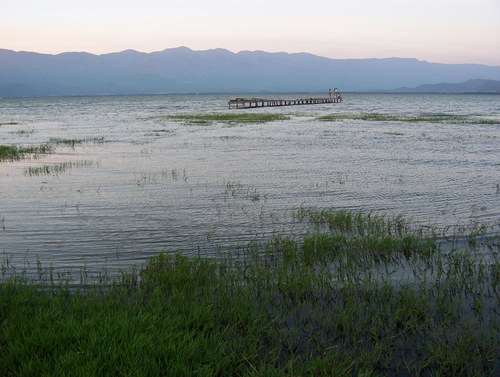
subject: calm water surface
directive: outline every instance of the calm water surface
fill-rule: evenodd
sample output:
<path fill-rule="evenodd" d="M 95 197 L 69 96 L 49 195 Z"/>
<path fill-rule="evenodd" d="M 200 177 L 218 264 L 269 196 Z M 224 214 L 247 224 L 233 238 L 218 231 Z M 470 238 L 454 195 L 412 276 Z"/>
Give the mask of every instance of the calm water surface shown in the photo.
<path fill-rule="evenodd" d="M 290 114 L 292 120 L 250 125 L 231 124 L 187 125 L 160 117 L 180 113 L 225 112 L 228 96 L 182 96 L 94 97 L 33 99 L 0 99 L 0 123 L 20 123 L 0 126 L 0 144 L 44 144 L 51 138 L 75 138 L 104 137 L 105 143 L 57 147 L 54 154 L 37 159 L 0 163 L 0 249 L 14 264 L 36 259 L 55 266 L 121 267 L 140 262 L 163 250 L 177 250 L 207 254 L 257 239 L 265 239 L 275 234 L 299 235 L 303 228 L 293 219 L 292 212 L 299 207 L 342 208 L 405 215 L 415 222 L 445 225 L 474 223 L 500 224 L 500 96 L 445 95 L 370 95 L 353 94 L 345 96 L 345 103 L 337 104 L 260 109 L 251 111 Z M 425 123 L 421 122 L 383 122 L 352 120 L 320 123 L 315 117 L 336 112 L 345 113 L 373 112 L 395 115 L 454 114 L 498 120 L 498 124 L 477 124 L 470 122 Z M 87 166 L 74 168 L 57 175 L 28 175 L 27 168 L 80 160 L 90 161 Z"/>

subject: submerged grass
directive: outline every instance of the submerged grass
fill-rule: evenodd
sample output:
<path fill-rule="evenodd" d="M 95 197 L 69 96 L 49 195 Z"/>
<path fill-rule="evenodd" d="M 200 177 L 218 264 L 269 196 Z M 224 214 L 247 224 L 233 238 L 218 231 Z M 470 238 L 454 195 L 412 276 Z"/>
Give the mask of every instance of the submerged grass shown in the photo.
<path fill-rule="evenodd" d="M 18 160 L 30 157 L 37 157 L 40 155 L 52 153 L 54 150 L 54 145 L 67 145 L 73 147 L 78 144 L 91 143 L 96 144 L 105 142 L 104 137 L 86 137 L 88 138 L 76 139 L 52 138 L 45 144 L 27 146 L 7 145 L 0 145 L 0 161 L 9 161 Z M 28 135 L 34 132 L 33 130 L 22 130 L 15 132 L 21 135 Z"/>
<path fill-rule="evenodd" d="M 301 220 L 313 222 L 319 227 L 300 242 L 276 237 L 264 247 L 250 246 L 244 256 L 215 260 L 166 254 L 155 257 L 140 271 L 125 274 L 113 284 L 96 283 L 93 287 L 74 289 L 51 280 L 34 283 L 22 278 L 11 278 L 0 285 L 0 363 L 4 376 L 106 376 L 110 375 L 145 376 L 469 376 L 496 376 L 500 373 L 499 335 L 500 266 L 497 249 L 488 262 L 465 253 L 441 253 L 428 236 L 413 230 L 404 219 L 354 213 L 306 210 L 296 213 Z M 405 267 L 411 278 L 394 280 L 394 269 Z M 391 259 L 379 259 L 380 253 L 390 253 Z"/>
<path fill-rule="evenodd" d="M 258 202 L 262 197 L 263 199 L 267 198 L 266 195 L 261 195 L 258 191 L 256 187 L 252 186 L 244 186 L 239 182 L 233 181 L 229 181 L 225 183 L 225 194 L 224 192 L 226 198 L 247 199 L 253 202 Z"/>
<path fill-rule="evenodd" d="M 43 145 L 28 146 L 24 147 L 20 146 L 8 145 L 0 145 L 0 161 L 8 161 L 19 160 L 25 158 L 29 156 L 37 157 L 38 155 L 51 153 L 52 149 L 50 145 L 42 144 Z"/>
<path fill-rule="evenodd" d="M 11 134 L 13 134 L 21 136 L 29 136 L 33 134 L 34 133 L 34 129 L 20 129 L 22 130 L 18 130 L 9 132 Z"/>
<path fill-rule="evenodd" d="M 101 144 L 105 142 L 105 138 L 103 137 L 87 137 L 83 138 L 53 138 L 49 139 L 49 144 L 61 145 L 65 145 L 69 146 L 74 147 L 77 145 L 84 144 Z"/>
<path fill-rule="evenodd" d="M 55 164 L 51 165 L 45 165 L 41 166 L 29 167 L 25 170 L 24 174 L 27 176 L 47 176 L 51 175 L 56 176 L 60 175 L 66 172 L 71 169 L 78 168 L 88 168 L 96 166 L 96 162 L 89 160 L 79 160 L 77 161 L 68 161 Z"/>
<path fill-rule="evenodd" d="M 332 114 L 318 117 L 317 119 L 321 121 L 333 121 L 352 120 L 375 121 L 411 122 L 442 123 L 454 123 L 477 124 L 500 124 L 499 120 L 468 116 L 448 114 L 432 114 L 410 115 L 400 115 L 376 113 L 340 113 L 336 114 Z"/>
<path fill-rule="evenodd" d="M 289 120 L 289 116 L 281 114 L 259 113 L 214 113 L 212 114 L 181 114 L 164 117 L 162 118 L 165 119 L 177 121 L 188 124 L 193 124 L 206 125 L 214 123 L 218 123 L 237 124 L 235 123 L 246 124 L 265 123 L 267 122 Z"/>

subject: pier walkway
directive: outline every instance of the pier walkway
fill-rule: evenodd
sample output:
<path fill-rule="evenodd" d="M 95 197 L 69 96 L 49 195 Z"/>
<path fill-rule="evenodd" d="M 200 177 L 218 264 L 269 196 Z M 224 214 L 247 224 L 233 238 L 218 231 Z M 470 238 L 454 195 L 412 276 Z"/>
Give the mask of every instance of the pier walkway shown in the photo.
<path fill-rule="evenodd" d="M 254 98 L 239 98 L 231 99 L 228 103 L 229 109 L 244 109 L 266 107 L 284 106 L 305 105 L 319 104 L 336 103 L 342 102 L 342 94 L 335 92 L 326 97 L 314 97 L 308 98 L 286 99 L 276 99 Z"/>

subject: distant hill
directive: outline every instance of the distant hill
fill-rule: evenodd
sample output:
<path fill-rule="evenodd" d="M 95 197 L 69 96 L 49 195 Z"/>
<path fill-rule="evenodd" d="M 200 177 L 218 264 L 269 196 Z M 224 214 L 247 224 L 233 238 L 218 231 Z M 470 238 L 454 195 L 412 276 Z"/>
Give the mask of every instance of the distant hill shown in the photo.
<path fill-rule="evenodd" d="M 465 64 L 439 64 L 411 59 L 396 58 L 380 59 L 331 59 L 306 53 L 271 53 L 260 51 L 244 51 L 235 53 L 222 49 L 195 51 L 185 47 L 180 47 L 151 53 L 144 53 L 132 50 L 100 55 L 78 52 L 64 53 L 56 55 L 0 50 L 0 96 L 92 95 L 105 94 L 149 94 L 172 93 L 235 92 L 256 92 L 325 91 L 330 87 L 337 87 L 347 91 L 362 91 L 385 90 L 401 87 L 416 87 L 423 84 L 445 82 L 460 82 L 471 78 L 500 80 L 500 67 Z"/>
<path fill-rule="evenodd" d="M 500 93 L 500 81 L 496 80 L 476 79 L 472 79 L 458 83 L 450 83 L 428 84 L 423 85 L 413 88 L 400 88 L 395 90 L 395 92 L 432 93 Z"/>

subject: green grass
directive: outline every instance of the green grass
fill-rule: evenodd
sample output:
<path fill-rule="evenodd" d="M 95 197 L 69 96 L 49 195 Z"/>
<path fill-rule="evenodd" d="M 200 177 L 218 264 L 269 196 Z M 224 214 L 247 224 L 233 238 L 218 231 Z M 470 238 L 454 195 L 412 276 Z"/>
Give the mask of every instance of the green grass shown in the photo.
<path fill-rule="evenodd" d="M 344 376 L 495 376 L 500 372 L 499 335 L 500 268 L 497 249 L 488 261 L 465 251 L 442 253 L 436 241 L 398 217 L 392 218 L 341 211 L 337 212 L 302 209 L 296 214 L 299 220 L 311 222 L 315 229 L 302 240 L 276 238 L 261 247 L 253 244 L 237 257 L 231 254 L 218 260 L 167 254 L 154 257 L 141 271 L 124 274 L 113 284 L 102 282 L 76 289 L 42 274 L 35 281 L 20 277 L 8 279 L 0 285 L 0 361 L 3 376 Z M 405 277 L 394 278 L 395 271 L 405 271 Z"/>
<path fill-rule="evenodd" d="M 290 119 L 289 116 L 280 114 L 260 113 L 214 113 L 212 114 L 181 114 L 163 117 L 162 119 L 172 120 L 188 124 L 199 125 L 206 125 L 216 123 L 237 124 L 255 124 L 276 121 L 281 121 Z"/>
<path fill-rule="evenodd" d="M 375 113 L 339 113 L 337 114 L 332 114 L 318 117 L 317 119 L 321 121 L 334 121 L 353 120 L 391 122 L 415 122 L 438 123 L 483 124 L 500 124 L 499 120 L 468 116 L 445 114 L 437 114 L 407 115 L 399 115 Z"/>
<path fill-rule="evenodd" d="M 37 156 L 43 154 L 47 154 L 52 152 L 52 148 L 47 144 L 38 145 L 24 147 L 9 145 L 0 145 L 0 161 L 10 161 L 22 159 L 28 156 Z"/>
<path fill-rule="evenodd" d="M 11 160 L 20 158 L 21 153 L 17 147 L 8 145 L 0 145 L 0 161 L 5 160 Z"/>

